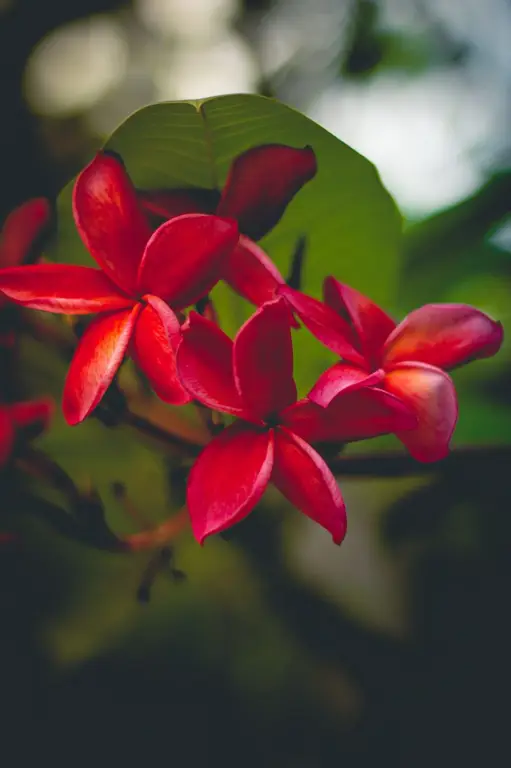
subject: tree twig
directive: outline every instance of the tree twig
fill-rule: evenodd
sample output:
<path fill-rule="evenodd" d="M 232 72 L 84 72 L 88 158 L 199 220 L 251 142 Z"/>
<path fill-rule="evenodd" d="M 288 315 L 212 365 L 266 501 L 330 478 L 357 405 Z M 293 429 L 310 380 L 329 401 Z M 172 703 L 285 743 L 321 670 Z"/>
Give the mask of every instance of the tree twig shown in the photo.
<path fill-rule="evenodd" d="M 364 454 L 356 456 L 340 456 L 328 461 L 328 465 L 333 473 L 340 476 L 353 477 L 397 477 L 415 475 L 426 475 L 454 469 L 463 469 L 469 471 L 476 468 L 481 462 L 511 462 L 511 445 L 491 446 L 485 446 L 463 447 L 455 449 L 442 461 L 431 463 L 422 463 L 417 461 L 410 456 L 401 452 Z"/>
<path fill-rule="evenodd" d="M 123 418 L 123 422 L 135 429 L 142 434 L 146 436 L 154 439 L 168 447 L 172 447 L 176 449 L 185 457 L 196 457 L 204 447 L 191 441 L 185 437 L 173 433 L 140 415 L 128 411 Z"/>
<path fill-rule="evenodd" d="M 44 481 L 66 496 L 70 504 L 74 509 L 80 504 L 82 497 L 79 490 L 71 478 L 62 467 L 58 464 L 45 453 L 35 448 L 27 443 L 23 447 L 23 453 L 15 460 L 18 467 L 32 476 Z"/>

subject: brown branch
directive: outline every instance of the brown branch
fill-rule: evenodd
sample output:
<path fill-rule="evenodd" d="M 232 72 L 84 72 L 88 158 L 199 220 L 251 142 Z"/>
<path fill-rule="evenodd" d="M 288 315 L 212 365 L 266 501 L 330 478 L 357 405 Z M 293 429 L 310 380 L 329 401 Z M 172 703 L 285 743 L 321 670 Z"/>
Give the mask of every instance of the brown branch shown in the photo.
<path fill-rule="evenodd" d="M 204 447 L 182 436 L 177 435 L 140 415 L 128 411 L 123 418 L 123 422 L 136 430 L 140 433 L 156 440 L 165 446 L 177 449 L 177 451 L 186 457 L 196 457 Z"/>
<path fill-rule="evenodd" d="M 499 446 L 492 445 L 488 446 L 463 447 L 454 450 L 444 460 L 432 463 L 422 463 L 417 461 L 410 456 L 401 452 L 365 454 L 354 456 L 340 456 L 328 461 L 328 465 L 333 473 L 340 476 L 353 477 L 396 477 L 431 474 L 447 470 L 460 469 L 466 471 L 475 470 L 481 462 L 511 462 L 511 445 L 505 445 Z"/>
<path fill-rule="evenodd" d="M 34 448 L 28 444 L 24 444 L 22 453 L 16 460 L 16 465 L 23 471 L 38 479 L 46 482 L 57 490 L 63 493 L 67 498 L 72 507 L 75 508 L 80 504 L 82 497 L 79 490 L 71 478 L 62 467 L 43 452 Z"/>
<path fill-rule="evenodd" d="M 136 552 L 164 547 L 174 540 L 176 536 L 188 527 L 190 520 L 187 508 L 184 506 L 174 515 L 155 528 L 149 530 L 145 530 L 135 534 L 129 535 L 119 539 L 120 550 Z"/>
<path fill-rule="evenodd" d="M 77 517 L 72 519 L 63 512 L 63 520 L 55 520 L 55 510 L 52 506 L 52 520 L 63 533 L 85 543 L 110 552 L 135 552 L 158 549 L 168 546 L 180 533 L 189 527 L 190 521 L 186 505 L 158 526 L 122 537 L 116 535 L 107 527 L 100 499 L 81 492 L 63 469 L 45 454 L 27 445 L 23 455 L 16 460 L 19 468 L 44 481 L 64 493 Z M 422 475 L 448 470 L 477 471 L 481 463 L 511 462 L 511 445 L 496 446 L 458 448 L 441 462 L 426 464 L 418 462 L 406 454 L 400 453 L 371 454 L 356 456 L 341 456 L 327 462 L 333 473 L 342 477 L 372 477 L 377 478 Z M 144 431 L 149 424 L 149 431 L 152 436 L 154 429 L 166 442 L 170 439 L 175 446 L 176 437 L 142 419 Z M 194 452 L 199 448 L 187 443 L 187 449 Z"/>

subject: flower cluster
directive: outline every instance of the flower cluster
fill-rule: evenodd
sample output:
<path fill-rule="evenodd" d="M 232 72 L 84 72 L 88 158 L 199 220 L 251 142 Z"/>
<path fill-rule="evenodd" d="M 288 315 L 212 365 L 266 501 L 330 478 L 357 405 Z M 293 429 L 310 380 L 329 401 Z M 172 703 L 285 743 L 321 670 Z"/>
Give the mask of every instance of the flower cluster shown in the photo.
<path fill-rule="evenodd" d="M 17 266 L 0 271 L 0 290 L 9 300 L 34 309 L 73 315 L 95 314 L 80 338 L 65 383 L 62 409 L 69 424 L 79 424 L 98 405 L 127 354 L 132 357 L 163 401 L 181 406 L 193 401 L 226 415 L 228 422 L 199 455 L 188 476 L 187 503 L 194 533 L 199 541 L 240 521 L 253 509 L 271 482 L 291 503 L 330 532 L 336 544 L 342 541 L 346 531 L 346 514 L 341 492 L 324 456 L 326 443 L 339 449 L 344 443 L 394 432 L 418 461 L 435 461 L 446 455 L 457 417 L 457 400 L 453 384 L 446 370 L 496 353 L 502 342 L 502 326 L 477 309 L 463 305 L 427 305 L 413 312 L 398 325 L 368 298 L 332 277 L 325 278 L 323 302 L 290 287 L 257 242 L 278 223 L 290 201 L 317 173 L 314 149 L 271 144 L 252 148 L 234 159 L 223 190 L 167 189 L 136 190 L 119 156 L 103 151 L 79 174 L 73 190 L 73 216 L 80 236 L 99 268 L 51 264 Z M 299 400 L 293 376 L 293 330 L 301 323 L 342 360 L 323 373 L 307 396 Z M 194 310 L 220 279 L 257 307 L 232 341 L 221 329 L 214 313 Z"/>

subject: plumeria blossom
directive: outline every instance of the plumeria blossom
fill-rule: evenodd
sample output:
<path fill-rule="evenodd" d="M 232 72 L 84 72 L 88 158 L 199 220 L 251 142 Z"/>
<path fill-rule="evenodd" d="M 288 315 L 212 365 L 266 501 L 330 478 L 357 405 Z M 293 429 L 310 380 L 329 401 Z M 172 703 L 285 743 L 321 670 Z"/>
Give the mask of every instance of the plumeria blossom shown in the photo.
<path fill-rule="evenodd" d="M 13 450 L 17 434 L 21 434 L 26 436 L 35 437 L 48 427 L 54 410 L 52 400 L 47 397 L 34 400 L 9 404 L 0 404 L 0 466 L 4 465 L 11 455 Z"/>
<path fill-rule="evenodd" d="M 406 406 L 395 396 L 377 388 L 342 394 L 325 409 L 305 399 L 298 402 L 293 373 L 293 358 L 289 311 L 285 301 L 277 298 L 258 309 L 239 331 L 234 342 L 214 323 L 192 311 L 183 328 L 183 338 L 177 354 L 178 371 L 183 383 L 194 398 L 210 408 L 235 416 L 237 420 L 211 441 L 200 455 L 190 473 L 187 490 L 187 503 L 195 536 L 201 544 L 207 536 L 222 531 L 246 517 L 260 499 L 271 481 L 291 503 L 330 532 L 335 542 L 340 544 L 346 532 L 346 513 L 341 493 L 329 467 L 310 443 L 343 442 L 414 427 L 417 421 Z"/>
<path fill-rule="evenodd" d="M 204 296 L 218 280 L 224 262 L 238 242 L 238 230 L 235 220 L 224 217 L 194 213 L 176 217 L 153 232 L 138 202 L 136 192 L 121 162 L 109 153 L 99 153 L 77 178 L 73 193 L 73 212 L 76 225 L 82 240 L 100 268 L 73 265 L 43 264 L 6 269 L 0 272 L 0 291 L 12 301 L 38 310 L 75 315 L 94 313 L 98 315 L 89 325 L 81 338 L 70 366 L 63 393 L 63 412 L 69 424 L 81 422 L 98 404 L 118 369 L 128 349 L 160 398 L 170 403 L 181 404 L 190 400 L 175 372 L 175 352 L 180 339 L 180 321 L 173 310 L 181 310 Z"/>
<path fill-rule="evenodd" d="M 279 144 L 268 144 L 254 147 L 239 155 L 232 163 L 223 189 L 220 194 L 215 190 L 193 189 L 157 190 L 139 190 L 139 196 L 142 206 L 153 223 L 158 223 L 184 213 L 195 212 L 212 213 L 237 220 L 241 234 L 238 245 L 230 254 L 224 265 L 222 277 L 238 293 L 257 306 L 275 297 L 277 287 L 285 282 L 279 271 L 261 248 L 254 242 L 262 238 L 279 222 L 287 206 L 302 187 L 315 176 L 317 168 L 315 155 L 312 147 L 296 148 Z"/>
<path fill-rule="evenodd" d="M 445 371 L 467 363 L 471 360 L 493 356 L 501 346 L 503 335 L 502 325 L 480 311 L 464 304 L 428 304 L 412 312 L 398 325 L 377 305 L 359 292 L 329 276 L 324 283 L 324 304 L 286 286 L 278 288 L 303 322 L 318 339 L 342 358 L 321 376 L 308 397 L 317 404 L 325 407 L 342 392 L 355 390 L 361 386 L 377 386 L 401 399 L 417 417 L 417 428 L 407 431 L 396 430 L 396 434 L 416 459 L 425 462 L 436 461 L 446 456 L 456 423 L 458 410 L 456 392 L 451 378 Z"/>

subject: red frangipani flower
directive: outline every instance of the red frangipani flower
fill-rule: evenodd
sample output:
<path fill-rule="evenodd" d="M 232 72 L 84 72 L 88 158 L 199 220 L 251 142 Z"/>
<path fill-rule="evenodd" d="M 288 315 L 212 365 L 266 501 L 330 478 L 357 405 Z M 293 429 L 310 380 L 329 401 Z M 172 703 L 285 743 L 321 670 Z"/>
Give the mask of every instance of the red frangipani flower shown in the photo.
<path fill-rule="evenodd" d="M 153 222 L 159 223 L 180 214 L 191 212 L 207 212 L 236 219 L 241 233 L 238 245 L 230 254 L 223 268 L 222 277 L 236 292 L 257 306 L 275 297 L 276 288 L 285 282 L 279 271 L 265 253 L 254 241 L 262 238 L 279 222 L 287 206 L 300 189 L 315 176 L 317 168 L 315 154 L 311 147 L 297 148 L 279 144 L 268 144 L 254 147 L 242 153 L 233 161 L 224 188 L 220 194 L 216 190 L 186 189 L 164 190 L 138 190 L 139 198 L 144 209 Z"/>
<path fill-rule="evenodd" d="M 324 283 L 324 304 L 286 286 L 279 289 L 303 322 L 320 341 L 343 358 L 322 375 L 308 397 L 316 403 L 325 407 L 342 392 L 364 386 L 377 385 L 400 398 L 417 417 L 418 425 L 414 430 L 395 433 L 418 461 L 429 462 L 441 459 L 448 453 L 450 440 L 457 420 L 457 399 L 453 382 L 445 371 L 477 359 L 494 355 L 502 345 L 503 327 L 478 309 L 463 304 L 430 304 L 413 311 L 398 325 L 377 305 L 354 289 L 329 276 Z"/>
<path fill-rule="evenodd" d="M 346 514 L 342 497 L 336 482 L 326 463 L 310 443 L 331 441 L 338 442 L 360 439 L 415 426 L 417 420 L 396 397 L 379 389 L 366 389 L 337 397 L 326 410 L 307 400 L 296 402 L 289 310 L 284 300 L 277 299 L 263 305 L 241 328 L 233 342 L 212 322 L 192 311 L 183 328 L 183 338 L 177 356 L 178 371 L 184 385 L 195 398 L 209 407 L 238 417 L 237 421 L 212 440 L 200 455 L 190 473 L 187 491 L 187 503 L 195 536 L 202 543 L 207 536 L 222 531 L 246 517 L 259 500 L 270 481 L 301 511 L 329 531 L 337 544 L 343 540 L 346 530 Z"/>
<path fill-rule="evenodd" d="M 48 398 L 35 399 L 37 400 L 7 404 L 0 404 L 0 466 L 6 463 L 12 452 L 17 432 L 28 432 L 31 437 L 35 437 L 47 428 L 53 413 L 53 401 Z"/>
<path fill-rule="evenodd" d="M 238 241 L 238 229 L 235 220 L 210 215 L 192 214 L 176 217 L 152 233 L 145 216 L 139 206 L 135 190 L 121 162 L 110 154 L 100 152 L 78 177 L 73 192 L 73 210 L 75 222 L 82 240 L 101 269 L 82 266 L 47 264 L 8 269 L 0 272 L 0 291 L 17 303 L 37 309 L 56 313 L 75 314 L 102 313 L 90 323 L 81 338 L 70 367 L 64 388 L 63 409 L 67 421 L 72 425 L 82 421 L 98 404 L 117 371 L 128 348 L 160 397 L 167 402 L 178 404 L 187 402 L 189 397 L 178 380 L 175 369 L 175 353 L 180 337 L 180 322 L 168 303 L 176 310 L 187 307 L 206 294 L 218 280 L 223 263 Z"/>

